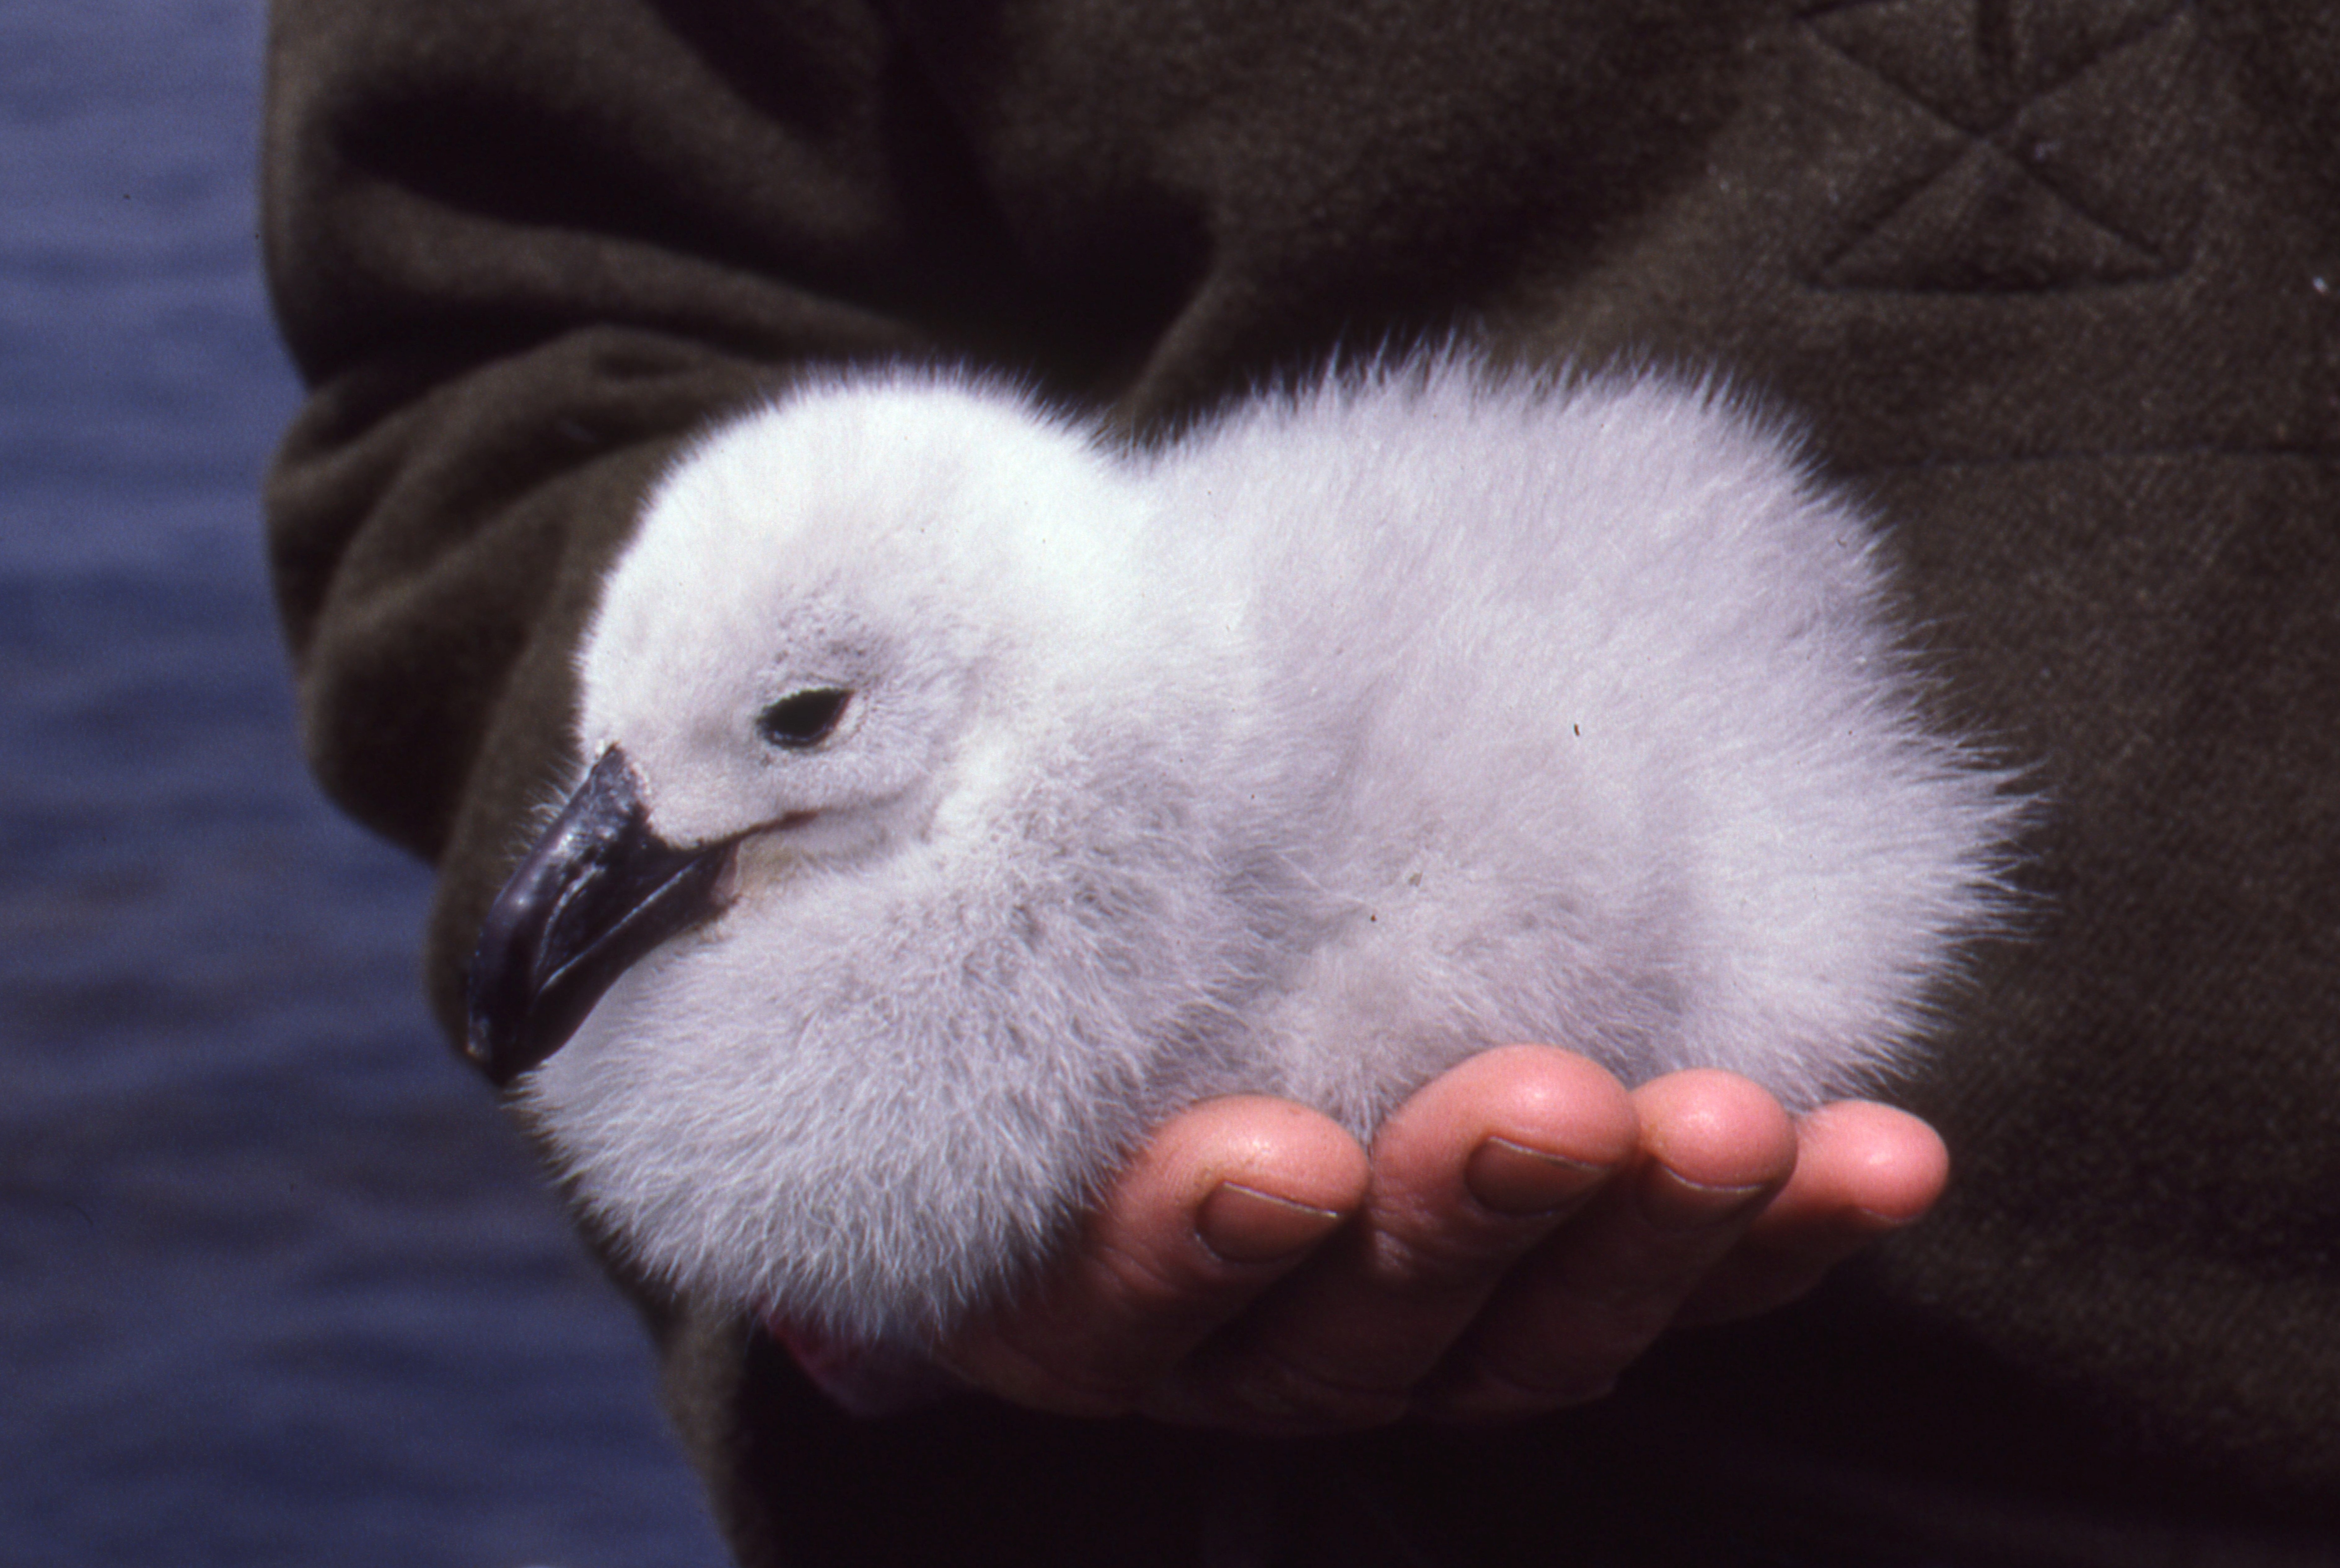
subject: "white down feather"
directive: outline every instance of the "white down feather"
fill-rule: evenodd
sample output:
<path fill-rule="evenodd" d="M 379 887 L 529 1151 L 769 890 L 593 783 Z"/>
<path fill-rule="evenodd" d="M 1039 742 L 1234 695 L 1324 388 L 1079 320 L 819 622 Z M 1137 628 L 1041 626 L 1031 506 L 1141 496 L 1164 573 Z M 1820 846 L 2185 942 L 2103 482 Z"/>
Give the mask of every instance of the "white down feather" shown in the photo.
<path fill-rule="evenodd" d="M 2013 806 L 2003 779 L 1919 719 L 1872 530 L 1775 432 L 1712 392 L 1643 378 L 1552 388 L 1492 380 L 1443 359 L 1251 402 L 1156 452 L 1131 452 L 993 382 L 906 371 L 816 382 L 701 440 L 664 480 L 609 584 L 581 654 L 580 759 L 623 746 L 663 839 L 694 844 L 812 813 L 747 840 L 723 915 L 635 965 L 524 1090 L 581 1198 L 649 1269 L 672 1282 L 853 1342 L 917 1344 L 1017 1286 L 1148 1128 L 1187 1102 L 1232 1089 L 1289 1095 L 1365 1136 L 1414 1087 L 1482 1047 L 1533 1039 L 1588 1052 L 1631 1082 L 1693 1064 L 1740 1071 L 1804 1107 L 1903 1063 L 1960 942 L 1988 927 Z M 766 704 L 808 687 L 854 692 L 838 731 L 812 750 L 774 749 L 754 727 Z"/>

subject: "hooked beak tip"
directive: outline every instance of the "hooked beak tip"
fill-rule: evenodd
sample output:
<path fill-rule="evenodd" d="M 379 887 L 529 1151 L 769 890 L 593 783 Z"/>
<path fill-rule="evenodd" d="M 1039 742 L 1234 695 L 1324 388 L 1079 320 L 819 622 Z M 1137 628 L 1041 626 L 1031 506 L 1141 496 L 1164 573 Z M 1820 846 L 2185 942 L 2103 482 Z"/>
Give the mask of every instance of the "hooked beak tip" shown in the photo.
<path fill-rule="evenodd" d="M 638 779 L 622 750 L 613 746 L 604 753 L 498 895 L 484 921 L 468 977 L 466 1052 L 501 1087 L 538 1066 L 564 1046 L 617 978 L 659 945 L 719 913 L 729 896 L 733 841 L 685 849 L 665 842 L 652 830 Z"/>

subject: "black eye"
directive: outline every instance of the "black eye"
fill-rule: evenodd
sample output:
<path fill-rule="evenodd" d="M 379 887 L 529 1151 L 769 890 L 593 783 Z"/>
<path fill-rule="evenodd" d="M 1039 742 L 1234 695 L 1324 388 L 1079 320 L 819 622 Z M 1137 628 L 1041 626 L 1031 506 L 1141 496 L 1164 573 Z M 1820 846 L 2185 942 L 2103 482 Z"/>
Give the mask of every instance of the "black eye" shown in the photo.
<path fill-rule="evenodd" d="M 834 730 L 854 693 L 845 689 L 814 689 L 793 693 L 770 703 L 757 718 L 757 729 L 765 741 L 778 748 L 801 749 L 818 745 Z"/>

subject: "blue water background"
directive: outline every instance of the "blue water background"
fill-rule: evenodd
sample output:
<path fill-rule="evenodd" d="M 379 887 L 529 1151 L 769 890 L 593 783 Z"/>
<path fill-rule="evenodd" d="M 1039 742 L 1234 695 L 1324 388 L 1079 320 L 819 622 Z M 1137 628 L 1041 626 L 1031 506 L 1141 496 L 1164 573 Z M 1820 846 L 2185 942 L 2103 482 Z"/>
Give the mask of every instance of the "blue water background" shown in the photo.
<path fill-rule="evenodd" d="M 656 1412 L 650 1365 L 638 1327 L 585 1260 L 511 1132 L 440 1041 L 418 1001 L 416 943 L 428 890 L 424 871 L 336 818 L 303 777 L 263 573 L 256 490 L 268 451 L 300 395 L 268 323 L 256 257 L 253 173 L 264 22 L 258 0 L 15 0 L 0 12 L 0 1563 L 11 1564 L 559 1564 L 570 1568 L 716 1563 L 722 1557 Z"/>

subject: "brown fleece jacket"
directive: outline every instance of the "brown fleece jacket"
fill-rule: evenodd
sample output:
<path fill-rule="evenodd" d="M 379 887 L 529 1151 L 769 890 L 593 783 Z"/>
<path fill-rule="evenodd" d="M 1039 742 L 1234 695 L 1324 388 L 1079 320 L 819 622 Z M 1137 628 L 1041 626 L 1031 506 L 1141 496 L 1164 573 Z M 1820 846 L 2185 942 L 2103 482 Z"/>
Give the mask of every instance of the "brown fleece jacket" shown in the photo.
<path fill-rule="evenodd" d="M 1675 1335 L 1600 1407 L 1491 1436 L 1406 1428 L 1336 1443 L 1272 1444 L 1018 1414 L 970 1398 L 866 1424 L 831 1412 L 767 1340 L 632 1283 L 663 1345 L 674 1412 L 743 1561 L 1190 1562 L 1246 1540 L 1312 1562 L 2340 1562 L 2317 1520 L 2340 1513 L 2340 59 L 2336 13 L 2289 0 L 278 0 L 269 136 L 267 241 L 284 329 L 313 390 L 271 481 L 275 565 L 315 769 L 347 809 L 442 868 L 430 975 L 451 1026 L 471 934 L 564 761 L 573 640 L 643 486 L 684 432 L 812 361 L 943 355 L 1005 366 L 1147 430 L 1326 354 L 1459 332 L 1508 358 L 1714 367 L 1808 422 L 1819 457 L 1884 514 L 1953 719 L 1994 736 L 2053 802 L 2025 881 L 2038 900 L 2034 939 L 1991 951 L 1910 1105 L 1945 1130 L 1961 1173 L 1946 1209 L 1800 1307 L 1739 1328 Z"/>

